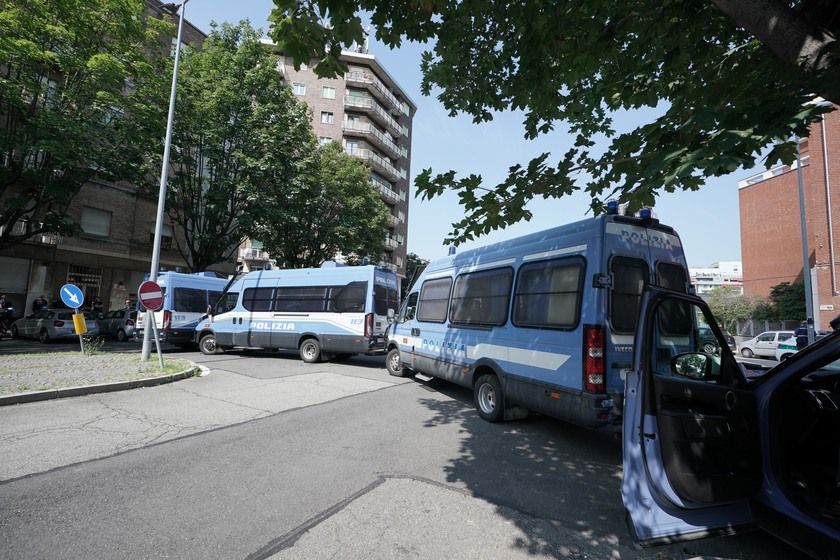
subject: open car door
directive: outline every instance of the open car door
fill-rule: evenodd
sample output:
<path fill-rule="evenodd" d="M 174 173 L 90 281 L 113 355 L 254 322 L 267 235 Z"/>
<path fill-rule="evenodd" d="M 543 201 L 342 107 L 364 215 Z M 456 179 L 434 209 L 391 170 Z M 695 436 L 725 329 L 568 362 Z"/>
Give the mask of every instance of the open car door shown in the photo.
<path fill-rule="evenodd" d="M 626 378 L 623 435 L 624 466 L 622 496 L 633 535 L 643 546 L 733 532 L 752 523 L 748 499 L 759 491 L 762 481 L 760 438 L 756 399 L 706 304 L 695 296 L 649 286 L 644 293 L 635 340 L 633 368 Z M 705 353 L 700 335 L 701 330 L 711 329 L 718 340 L 716 354 Z"/>

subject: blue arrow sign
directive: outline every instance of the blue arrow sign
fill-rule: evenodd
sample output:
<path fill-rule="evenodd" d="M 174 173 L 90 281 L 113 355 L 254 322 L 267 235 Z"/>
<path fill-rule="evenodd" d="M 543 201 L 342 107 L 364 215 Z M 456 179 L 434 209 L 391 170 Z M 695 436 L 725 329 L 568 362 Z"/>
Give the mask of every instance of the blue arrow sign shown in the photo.
<path fill-rule="evenodd" d="M 84 296 L 81 290 L 77 286 L 70 284 L 65 284 L 61 289 L 60 296 L 65 305 L 74 309 L 81 307 L 84 301 Z"/>

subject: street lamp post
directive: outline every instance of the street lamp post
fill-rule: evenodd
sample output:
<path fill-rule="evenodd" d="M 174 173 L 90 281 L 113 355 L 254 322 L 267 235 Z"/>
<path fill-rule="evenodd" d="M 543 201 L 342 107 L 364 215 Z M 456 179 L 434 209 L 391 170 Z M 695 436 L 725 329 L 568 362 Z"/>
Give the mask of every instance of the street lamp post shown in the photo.
<path fill-rule="evenodd" d="M 805 203 L 800 142 L 800 138 L 796 136 L 798 193 L 799 197 L 801 237 L 803 257 L 803 272 L 805 291 L 806 315 L 807 322 L 808 340 L 809 345 L 814 342 L 814 316 L 810 268 L 810 262 L 808 246 L 807 227 L 805 212 Z"/>
<path fill-rule="evenodd" d="M 159 194 L 149 281 L 157 282 L 159 265 L 167 182 L 176 95 L 180 53 L 184 19 L 185 19 L 185 5 L 190 0 L 185 0 L 180 4 L 164 4 L 160 8 L 174 15 L 181 7 L 181 14 L 179 20 L 168 113 L 164 152 L 161 167 Z M 142 360 L 148 360 L 151 352 L 151 346 L 150 331 L 154 330 L 154 312 L 146 310 L 146 327 L 144 331 L 142 350 Z M 155 335 L 159 355 L 160 354 L 159 343 Z"/>

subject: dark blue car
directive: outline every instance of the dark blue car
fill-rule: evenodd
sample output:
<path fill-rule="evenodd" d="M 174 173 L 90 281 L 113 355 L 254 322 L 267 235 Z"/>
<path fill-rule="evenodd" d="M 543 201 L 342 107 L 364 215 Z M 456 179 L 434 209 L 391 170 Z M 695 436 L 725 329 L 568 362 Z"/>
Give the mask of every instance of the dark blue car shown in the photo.
<path fill-rule="evenodd" d="M 627 374 L 623 438 L 624 468 L 622 494 L 631 533 L 643 546 L 733 532 L 758 526 L 818 559 L 840 558 L 840 333 L 830 334 L 758 377 L 749 375 L 718 335 L 719 354 L 706 352 L 700 331 L 715 321 L 707 305 L 697 297 L 651 287 L 645 292 L 636 335 L 633 369 Z"/>

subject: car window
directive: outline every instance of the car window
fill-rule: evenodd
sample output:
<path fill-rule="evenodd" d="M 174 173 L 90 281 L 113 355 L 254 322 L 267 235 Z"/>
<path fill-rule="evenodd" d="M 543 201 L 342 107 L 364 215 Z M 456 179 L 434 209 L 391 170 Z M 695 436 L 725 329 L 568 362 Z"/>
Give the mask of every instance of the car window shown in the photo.
<path fill-rule="evenodd" d="M 762 342 L 771 342 L 775 339 L 775 334 L 773 333 L 765 333 L 761 335 L 760 334 L 758 338 L 757 336 L 757 341 Z"/>

